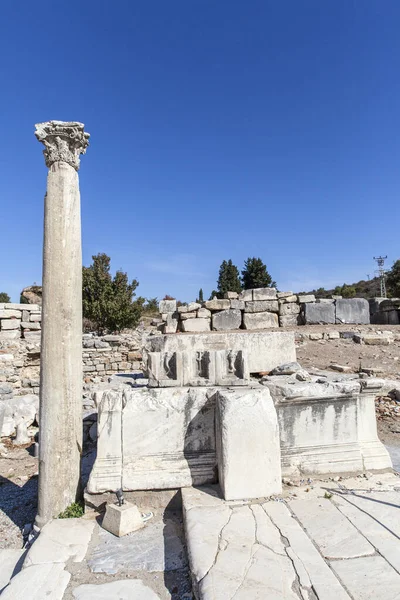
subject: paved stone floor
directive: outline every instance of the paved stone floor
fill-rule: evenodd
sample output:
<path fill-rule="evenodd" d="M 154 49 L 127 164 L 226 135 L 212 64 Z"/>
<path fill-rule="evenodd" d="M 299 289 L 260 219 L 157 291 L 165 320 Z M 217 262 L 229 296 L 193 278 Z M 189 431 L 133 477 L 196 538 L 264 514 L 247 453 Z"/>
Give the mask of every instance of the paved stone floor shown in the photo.
<path fill-rule="evenodd" d="M 393 474 L 382 474 L 339 481 L 307 482 L 299 487 L 289 487 L 283 497 L 259 503 L 225 502 L 218 497 L 217 489 L 212 486 L 198 490 L 186 489 L 183 494 L 188 550 L 196 596 L 203 600 L 400 600 L 400 478 Z"/>
<path fill-rule="evenodd" d="M 257 501 L 226 502 L 220 499 L 218 487 L 188 488 L 182 491 L 186 541 L 180 511 L 158 511 L 142 530 L 119 539 L 102 529 L 94 512 L 80 519 L 56 520 L 48 523 L 27 553 L 10 549 L 0 554 L 0 587 L 5 586 L 0 600 L 112 600 L 192 600 L 195 596 L 201 600 L 400 600 L 400 478 L 397 474 L 387 473 L 314 482 L 310 480 L 285 485 L 282 497 Z M 193 589 L 190 581 L 189 562 L 191 566 Z"/>

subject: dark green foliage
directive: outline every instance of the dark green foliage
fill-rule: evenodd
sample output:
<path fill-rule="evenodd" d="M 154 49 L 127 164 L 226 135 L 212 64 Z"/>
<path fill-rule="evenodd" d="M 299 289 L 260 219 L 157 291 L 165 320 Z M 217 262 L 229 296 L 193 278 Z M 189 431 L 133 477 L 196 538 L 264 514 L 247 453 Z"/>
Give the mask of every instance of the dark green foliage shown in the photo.
<path fill-rule="evenodd" d="M 20 296 L 20 303 L 23 304 L 29 304 L 29 300 L 22 294 Z"/>
<path fill-rule="evenodd" d="M 0 302 L 3 303 L 10 303 L 11 301 L 11 299 L 9 295 L 5 292 L 0 292 Z"/>
<path fill-rule="evenodd" d="M 232 260 L 224 260 L 221 265 L 219 271 L 219 275 L 217 285 L 218 289 L 219 297 L 223 297 L 225 292 L 231 291 L 240 293 L 241 289 L 241 285 L 238 268 L 234 264 L 233 266 Z"/>
<path fill-rule="evenodd" d="M 213 290 L 210 295 L 209 300 L 213 300 L 214 297 L 221 298 L 221 296 L 219 292 L 215 290 Z"/>
<path fill-rule="evenodd" d="M 242 281 L 244 289 L 250 289 L 270 287 L 276 287 L 276 283 L 272 279 L 267 270 L 266 266 L 260 258 L 249 258 L 245 262 L 242 272 Z"/>
<path fill-rule="evenodd" d="M 396 260 L 393 265 L 391 269 L 387 274 L 387 290 L 388 294 L 392 297 L 400 297 L 400 260 Z"/>
<path fill-rule="evenodd" d="M 145 299 L 139 298 L 133 301 L 138 283 L 135 279 L 129 282 L 127 274 L 121 271 L 117 271 L 113 279 L 110 273 L 110 259 L 105 253 L 100 253 L 92 258 L 94 263 L 88 267 L 83 267 L 83 288 L 82 292 L 83 308 L 83 317 L 95 323 L 99 332 L 109 331 L 110 332 L 119 331 L 124 328 L 135 327 L 139 321 Z"/>
<path fill-rule="evenodd" d="M 203 303 L 204 301 L 203 290 L 204 289 L 200 288 L 198 297 L 198 301 L 199 303 Z"/>
<path fill-rule="evenodd" d="M 145 313 L 149 313 L 154 314 L 158 313 L 158 299 L 156 296 L 155 298 L 151 298 L 147 299 L 146 300 L 143 306 L 143 312 Z"/>

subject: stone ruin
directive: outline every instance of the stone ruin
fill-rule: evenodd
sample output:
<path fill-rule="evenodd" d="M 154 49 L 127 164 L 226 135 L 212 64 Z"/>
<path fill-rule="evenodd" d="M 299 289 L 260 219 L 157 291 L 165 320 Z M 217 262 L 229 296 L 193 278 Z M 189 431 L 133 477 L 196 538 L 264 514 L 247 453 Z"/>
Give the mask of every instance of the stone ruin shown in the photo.
<path fill-rule="evenodd" d="M 225 500 L 239 500 L 280 494 L 282 476 L 292 477 L 311 476 L 330 473 L 358 473 L 392 467 L 389 455 L 377 436 L 374 402 L 382 384 L 381 380 L 335 375 L 314 377 L 302 370 L 296 362 L 293 332 L 247 332 L 243 331 L 148 336 L 144 349 L 147 377 L 140 388 L 97 392 L 98 428 L 97 458 L 88 483 L 87 493 L 95 494 L 122 489 L 126 491 L 174 489 L 219 482 Z M 270 374 L 259 379 L 252 376 L 261 372 Z"/>

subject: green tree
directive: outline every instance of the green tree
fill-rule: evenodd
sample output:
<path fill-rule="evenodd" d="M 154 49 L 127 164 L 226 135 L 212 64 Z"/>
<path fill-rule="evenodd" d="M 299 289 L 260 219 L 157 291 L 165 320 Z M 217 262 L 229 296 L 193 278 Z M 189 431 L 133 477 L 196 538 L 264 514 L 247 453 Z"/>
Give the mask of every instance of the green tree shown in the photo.
<path fill-rule="evenodd" d="M 396 260 L 393 265 L 391 269 L 388 271 L 386 280 L 387 284 L 387 288 L 389 293 L 391 297 L 400 297 L 400 260 Z"/>
<path fill-rule="evenodd" d="M 218 291 L 214 290 L 213 290 L 210 295 L 209 300 L 213 300 L 214 297 L 220 298 L 221 297 Z"/>
<path fill-rule="evenodd" d="M 321 298 L 326 298 L 328 294 L 326 289 L 322 287 L 319 287 L 315 292 L 316 297 Z"/>
<path fill-rule="evenodd" d="M 341 294 L 343 297 L 344 298 L 352 298 L 356 296 L 356 288 L 353 286 L 345 284 L 344 283 L 341 289 Z"/>
<path fill-rule="evenodd" d="M 203 290 L 204 289 L 200 288 L 198 297 L 198 301 L 199 303 L 203 303 L 204 301 Z"/>
<path fill-rule="evenodd" d="M 224 260 L 221 265 L 219 271 L 219 275 L 217 284 L 219 296 L 223 297 L 225 292 L 231 291 L 240 293 L 241 289 L 241 285 L 238 268 L 233 264 L 231 259 L 227 260 L 229 261 Z"/>
<path fill-rule="evenodd" d="M 136 326 L 139 321 L 145 299 L 140 297 L 135 301 L 133 300 L 138 283 L 135 279 L 129 282 L 127 274 L 119 270 L 112 279 L 110 272 L 110 259 L 105 253 L 100 253 L 92 257 L 94 263 L 88 267 L 83 267 L 83 288 L 82 292 L 83 308 L 83 317 L 93 322 L 99 332 L 110 331 L 119 331 L 124 328 Z"/>
<path fill-rule="evenodd" d="M 276 287 L 276 283 L 272 280 L 271 276 L 268 272 L 266 266 L 260 258 L 248 258 L 245 262 L 242 272 L 243 289 L 249 289 L 271 287 Z"/>
<path fill-rule="evenodd" d="M 11 299 L 9 295 L 5 292 L 0 292 L 0 302 L 3 303 L 10 303 L 11 301 Z"/>

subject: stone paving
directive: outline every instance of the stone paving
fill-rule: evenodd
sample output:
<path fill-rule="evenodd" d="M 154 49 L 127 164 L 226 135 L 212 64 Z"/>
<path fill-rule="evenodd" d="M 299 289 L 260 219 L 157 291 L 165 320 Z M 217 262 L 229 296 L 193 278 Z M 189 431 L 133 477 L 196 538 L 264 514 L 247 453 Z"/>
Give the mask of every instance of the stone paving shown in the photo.
<path fill-rule="evenodd" d="M 183 535 L 182 516 L 179 511 L 158 511 L 142 530 L 118 539 L 100 527 L 94 512 L 80 519 L 54 520 L 47 524 L 29 551 L 2 550 L 0 554 L 0 580 L 1 600 L 96 600 L 192 600 L 194 596 L 202 600 L 400 600 L 400 477 L 392 472 L 348 478 L 337 477 L 322 481 L 287 482 L 282 496 L 256 501 L 223 501 L 218 486 L 182 489 L 186 542 Z M 189 580 L 188 557 L 191 570 L 193 591 Z"/>
<path fill-rule="evenodd" d="M 258 502 L 225 502 L 219 498 L 217 488 L 212 486 L 200 489 L 186 488 L 183 492 L 184 514 L 189 557 L 195 595 L 202 600 L 380 600 L 400 600 L 400 478 L 394 474 L 385 474 L 306 484 L 302 486 L 287 488 L 284 497 Z"/>

